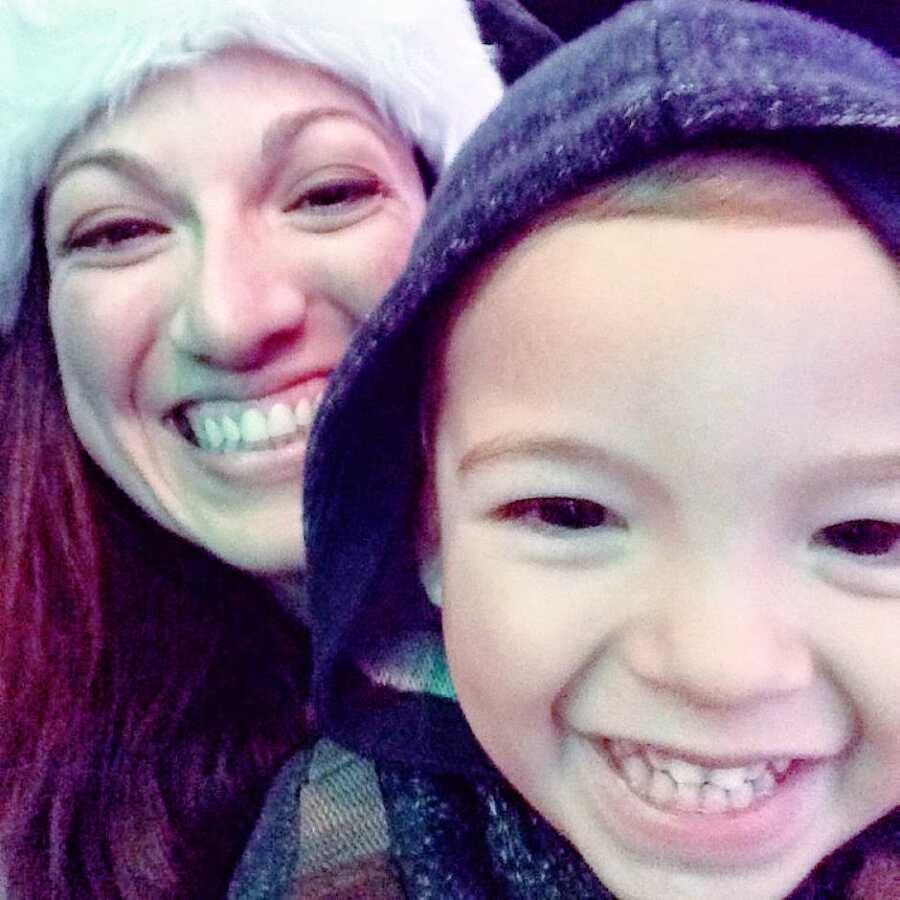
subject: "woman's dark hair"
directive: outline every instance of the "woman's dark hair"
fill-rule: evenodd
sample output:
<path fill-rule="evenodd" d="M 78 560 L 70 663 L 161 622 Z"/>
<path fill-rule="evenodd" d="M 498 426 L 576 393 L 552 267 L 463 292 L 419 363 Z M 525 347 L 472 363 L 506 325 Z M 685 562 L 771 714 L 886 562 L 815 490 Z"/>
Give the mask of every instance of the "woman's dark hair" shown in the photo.
<path fill-rule="evenodd" d="M 220 898 L 260 806 L 271 775 L 306 736 L 305 701 L 308 694 L 308 636 L 258 581 L 164 531 L 127 500 L 89 460 L 76 439 L 66 410 L 47 312 L 49 281 L 44 250 L 34 253 L 20 320 L 0 352 L 0 630 L 0 889 L 12 898 Z M 38 215 L 34 234 L 43 234 Z"/>

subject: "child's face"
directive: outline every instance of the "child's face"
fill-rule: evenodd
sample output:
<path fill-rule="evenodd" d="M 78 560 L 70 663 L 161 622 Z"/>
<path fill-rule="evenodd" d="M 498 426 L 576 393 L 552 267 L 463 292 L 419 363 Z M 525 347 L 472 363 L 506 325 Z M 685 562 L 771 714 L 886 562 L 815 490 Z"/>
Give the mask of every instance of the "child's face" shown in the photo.
<path fill-rule="evenodd" d="M 524 239 L 494 268 L 456 324 L 447 347 L 444 397 L 436 428 L 436 483 L 445 633 L 453 681 L 474 732 L 499 768 L 533 805 L 572 841 L 601 879 L 621 898 L 776 898 L 788 893 L 826 854 L 900 803 L 900 298 L 894 265 L 858 225 L 749 224 L 640 217 L 626 220 L 561 222 Z"/>

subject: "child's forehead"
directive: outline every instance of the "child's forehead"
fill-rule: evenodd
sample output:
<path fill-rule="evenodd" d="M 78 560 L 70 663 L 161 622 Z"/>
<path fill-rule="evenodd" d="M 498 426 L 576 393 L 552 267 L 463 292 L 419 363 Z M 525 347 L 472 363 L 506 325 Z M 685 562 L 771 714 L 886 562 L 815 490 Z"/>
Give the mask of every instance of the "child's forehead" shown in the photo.
<path fill-rule="evenodd" d="M 608 259 L 592 271 L 597 305 L 579 307 L 585 325 L 596 319 L 619 321 L 629 331 L 646 327 L 647 337 L 658 332 L 662 346 L 674 339 L 679 322 L 687 322 L 678 305 L 693 304 L 690 315 L 704 317 L 711 328 L 722 319 L 722 332 L 731 332 L 730 303 L 697 305 L 679 289 L 678 282 L 712 280 L 711 269 L 719 268 L 726 294 L 746 293 L 746 306 L 736 308 L 736 315 L 758 318 L 768 302 L 777 305 L 801 281 L 811 293 L 830 289 L 827 258 L 813 265 L 815 256 L 832 254 L 833 236 L 843 231 L 855 237 L 840 245 L 841 271 L 868 272 L 863 259 L 871 255 L 896 272 L 874 235 L 856 220 L 816 170 L 804 162 L 765 149 L 684 153 L 600 184 L 533 220 L 529 226 L 471 269 L 458 288 L 447 317 L 431 332 L 436 338 L 430 350 L 430 403 L 439 399 L 450 361 L 448 353 L 463 320 L 471 320 L 502 279 L 505 292 L 522 298 L 538 290 L 548 291 L 545 305 L 561 307 L 560 334 L 574 327 L 562 311 L 573 303 L 571 288 L 586 256 Z M 490 315 L 477 314 L 479 328 L 491 327 L 498 343 L 526 342 L 539 346 L 551 339 L 542 309 L 526 320 L 512 314 L 520 300 L 505 304 L 489 303 Z M 770 297 L 743 290 L 760 275 L 755 260 L 767 251 L 766 234 L 774 244 L 790 234 L 806 236 L 808 266 L 793 266 L 791 278 L 778 278 L 777 266 L 792 267 L 793 260 L 775 261 L 776 281 L 769 279 Z M 616 251 L 609 250 L 611 235 L 618 240 Z M 613 278 L 622 293 L 614 298 Z M 755 329 L 745 334 L 749 347 Z M 696 244 L 683 235 L 697 235 Z M 674 315 L 672 331 L 665 324 Z"/>
<path fill-rule="evenodd" d="M 460 308 L 452 327 L 477 319 L 480 328 L 492 327 L 498 340 L 521 341 L 526 330 L 536 342 L 549 337 L 548 325 L 555 322 L 562 331 L 595 321 L 659 334 L 662 341 L 673 339 L 677 330 L 696 321 L 723 330 L 739 327 L 744 331 L 771 318 L 783 305 L 792 308 L 787 320 L 802 329 L 804 318 L 829 305 L 861 315 L 864 304 L 856 300 L 857 294 L 877 289 L 889 313 L 900 314 L 896 270 L 874 236 L 851 219 L 818 223 L 658 215 L 599 217 L 577 215 L 561 218 L 527 235 L 495 261 Z M 531 310 L 528 317 L 517 315 L 523 307 Z M 515 323 L 517 331 L 503 332 Z"/>
<path fill-rule="evenodd" d="M 596 221 L 650 216 L 715 222 L 724 227 L 738 223 L 781 224 L 843 224 L 856 221 L 846 206 L 813 166 L 785 153 L 766 147 L 735 149 L 701 149 L 670 156 L 597 183 L 576 196 L 543 211 L 475 263 L 459 279 L 453 294 L 449 316 L 437 329 L 446 336 L 464 309 L 479 296 L 485 284 L 511 254 L 524 255 L 545 231 L 579 221 Z M 652 255 L 648 251 L 648 265 L 652 265 Z"/>
<path fill-rule="evenodd" d="M 831 225 L 741 224 L 720 229 L 718 221 L 618 216 L 602 221 L 580 220 L 535 234 L 529 252 L 514 248 L 457 321 L 444 358 L 440 434 L 461 451 L 491 441 L 497 432 L 577 435 L 586 444 L 617 447 L 682 485 L 718 471 L 727 492 L 753 472 L 773 483 L 790 480 L 817 455 L 865 440 L 880 446 L 897 446 L 900 387 L 900 297 L 892 262 L 870 234 L 852 221 Z M 764 455 L 771 465 L 757 467 Z"/>

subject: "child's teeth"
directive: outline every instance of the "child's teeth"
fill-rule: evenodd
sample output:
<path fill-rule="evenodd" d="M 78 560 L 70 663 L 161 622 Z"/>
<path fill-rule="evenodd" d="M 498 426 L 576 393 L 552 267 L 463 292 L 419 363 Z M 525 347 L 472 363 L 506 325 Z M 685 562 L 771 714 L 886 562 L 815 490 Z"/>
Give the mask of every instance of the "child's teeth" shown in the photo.
<path fill-rule="evenodd" d="M 792 762 L 788 759 L 754 762 L 742 767 L 712 768 L 703 767 L 672 756 L 656 748 L 622 740 L 608 740 L 607 746 L 619 772 L 633 791 L 657 807 L 693 813 L 720 813 L 730 810 L 743 810 L 752 805 L 754 801 L 772 795 L 777 788 L 776 773 L 784 774 Z"/>
<path fill-rule="evenodd" d="M 713 784 L 704 784 L 700 793 L 700 807 L 703 812 L 710 813 L 720 813 L 725 811 L 729 807 L 728 798 L 728 794 L 724 789 Z"/>
<path fill-rule="evenodd" d="M 701 786 L 697 783 L 678 783 L 676 791 L 676 804 L 677 808 L 687 811 L 693 812 L 698 810 L 700 806 L 700 798 Z"/>
<path fill-rule="evenodd" d="M 642 793 L 646 790 L 651 778 L 651 769 L 641 757 L 640 755 L 635 754 L 626 758 L 622 764 L 622 770 L 626 781 L 633 790 L 638 793 Z"/>
<path fill-rule="evenodd" d="M 727 790 L 731 791 L 747 783 L 748 779 L 748 770 L 742 766 L 741 768 L 721 769 L 714 769 L 708 770 L 708 774 L 706 780 Z"/>
<path fill-rule="evenodd" d="M 744 767 L 747 774 L 747 779 L 753 781 L 768 770 L 768 763 L 759 760 L 758 762 L 752 763 L 745 767 Z"/>
<path fill-rule="evenodd" d="M 241 425 L 240 430 L 244 441 L 249 444 L 261 443 L 267 440 L 269 436 L 266 418 L 258 409 L 248 409 L 243 414 L 241 418 Z"/>
<path fill-rule="evenodd" d="M 769 769 L 764 769 L 757 777 L 753 779 L 754 792 L 759 796 L 767 796 L 773 793 L 776 785 L 775 777 Z"/>
<path fill-rule="evenodd" d="M 648 798 L 654 803 L 661 806 L 670 806 L 676 797 L 676 785 L 672 778 L 664 772 L 657 770 L 653 772 L 647 794 Z"/>
<path fill-rule="evenodd" d="M 682 760 L 673 759 L 669 759 L 663 768 L 668 771 L 672 778 L 680 784 L 701 785 L 705 779 L 705 771 L 703 767 L 697 766 Z"/>
<path fill-rule="evenodd" d="M 742 784 L 732 789 L 728 789 L 729 803 L 732 809 L 739 810 L 748 808 L 751 804 L 754 798 L 754 790 L 752 785 L 744 781 Z"/>

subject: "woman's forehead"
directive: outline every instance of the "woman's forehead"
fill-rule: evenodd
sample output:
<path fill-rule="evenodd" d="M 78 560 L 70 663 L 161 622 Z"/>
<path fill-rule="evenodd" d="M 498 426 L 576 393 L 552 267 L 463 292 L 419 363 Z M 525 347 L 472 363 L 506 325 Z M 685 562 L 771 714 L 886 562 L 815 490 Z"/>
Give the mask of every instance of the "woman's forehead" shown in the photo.
<path fill-rule="evenodd" d="M 122 103 L 95 113 L 85 128 L 75 135 L 63 146 L 54 168 L 58 169 L 76 155 L 111 140 L 122 140 L 143 144 L 157 131 L 173 142 L 189 130 L 191 116 L 198 110 L 216 108 L 224 131 L 239 121 L 249 123 L 255 115 L 265 114 L 272 118 L 272 129 L 265 132 L 263 151 L 289 139 L 314 117 L 331 114 L 353 120 L 384 142 L 403 144 L 403 139 L 393 124 L 386 121 L 360 91 L 329 73 L 312 65 L 284 58 L 265 50 L 250 46 L 228 48 L 212 55 L 199 57 L 189 65 L 158 73 L 148 79 Z"/>

